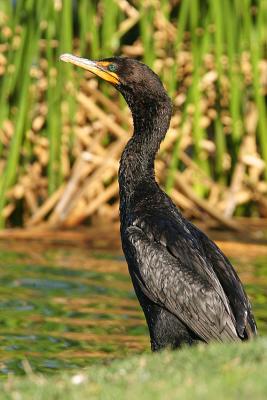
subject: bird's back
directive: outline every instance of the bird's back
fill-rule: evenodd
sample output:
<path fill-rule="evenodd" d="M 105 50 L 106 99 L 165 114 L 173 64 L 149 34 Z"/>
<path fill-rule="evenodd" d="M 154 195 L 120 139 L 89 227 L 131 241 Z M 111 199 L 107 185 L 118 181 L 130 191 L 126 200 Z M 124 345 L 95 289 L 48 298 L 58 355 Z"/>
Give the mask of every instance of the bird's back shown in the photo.
<path fill-rule="evenodd" d="M 122 227 L 122 244 L 134 284 L 143 297 L 164 308 L 181 320 L 191 331 L 205 341 L 215 340 L 219 341 L 245 339 L 256 334 L 256 327 L 249 302 L 239 279 L 230 262 L 208 237 L 183 217 L 167 195 L 156 186 L 150 193 L 137 193 L 134 203 L 135 207 L 127 210 Z"/>

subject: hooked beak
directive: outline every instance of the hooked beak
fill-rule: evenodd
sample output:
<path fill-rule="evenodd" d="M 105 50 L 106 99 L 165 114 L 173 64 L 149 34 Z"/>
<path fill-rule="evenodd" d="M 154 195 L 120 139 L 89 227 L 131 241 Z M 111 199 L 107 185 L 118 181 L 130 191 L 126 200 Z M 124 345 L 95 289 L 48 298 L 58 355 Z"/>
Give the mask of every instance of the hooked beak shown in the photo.
<path fill-rule="evenodd" d="M 79 57 L 69 54 L 63 54 L 59 57 L 61 61 L 68 62 L 83 68 L 93 73 L 103 79 L 111 83 L 116 85 L 120 83 L 118 75 L 114 72 L 109 71 L 107 68 L 110 63 L 106 61 L 94 61 Z"/>

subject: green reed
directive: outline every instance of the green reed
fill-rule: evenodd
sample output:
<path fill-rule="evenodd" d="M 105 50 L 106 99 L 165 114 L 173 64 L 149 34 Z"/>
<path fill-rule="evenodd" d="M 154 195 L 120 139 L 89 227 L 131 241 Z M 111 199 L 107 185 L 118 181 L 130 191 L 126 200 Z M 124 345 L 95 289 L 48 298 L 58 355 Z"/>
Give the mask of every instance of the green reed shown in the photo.
<path fill-rule="evenodd" d="M 205 136 L 205 132 L 200 126 L 201 112 L 199 108 L 199 103 L 204 94 L 199 91 L 199 83 L 202 74 L 201 67 L 205 53 L 211 53 L 215 54 L 216 69 L 218 76 L 216 84 L 217 89 L 220 95 L 222 80 L 229 79 L 229 107 L 232 129 L 227 141 L 223 128 L 220 117 L 224 107 L 219 102 L 215 105 L 218 116 L 214 124 L 214 141 L 216 145 L 215 170 L 215 179 L 225 182 L 226 177 L 223 167 L 223 158 L 226 153 L 232 158 L 232 171 L 238 158 L 238 152 L 244 133 L 244 119 L 245 113 L 244 104 L 245 96 L 255 102 L 259 113 L 257 131 L 261 155 L 267 166 L 267 126 L 266 107 L 260 83 L 259 64 L 261 59 L 266 58 L 267 38 L 266 20 L 267 16 L 267 0 L 254 2 L 247 0 L 240 0 L 219 2 L 215 0 L 210 0 L 203 2 L 197 0 L 193 2 L 185 0 L 181 3 L 180 11 L 177 16 L 178 33 L 179 37 L 174 48 L 174 54 L 181 48 L 180 39 L 185 31 L 190 32 L 191 40 L 189 45 L 193 55 L 194 65 L 193 80 L 184 109 L 185 113 L 188 101 L 193 101 L 195 108 L 193 129 L 192 134 L 194 138 L 195 154 L 195 160 L 207 174 L 211 174 L 201 156 L 200 146 Z M 253 83 L 245 95 L 244 77 L 241 71 L 241 54 L 245 51 L 250 52 L 253 75 Z M 174 179 L 172 178 L 178 163 L 171 161 L 167 180 L 166 190 L 171 190 Z M 225 54 L 228 58 L 228 65 L 226 72 L 222 62 Z M 173 76 L 173 80 L 170 84 L 171 89 L 177 85 L 175 73 Z M 175 145 L 172 159 L 178 158 Z M 196 33 L 198 29 L 201 34 L 199 38 Z M 267 167 L 264 173 L 267 177 Z"/>
<path fill-rule="evenodd" d="M 177 57 L 182 50 L 191 51 L 193 68 L 191 85 L 187 88 L 186 99 L 180 110 L 182 116 L 179 130 L 183 131 L 183 126 L 188 117 L 188 107 L 193 106 L 192 127 L 193 149 L 191 157 L 206 174 L 224 183 L 229 181 L 238 158 L 239 148 L 245 134 L 244 118 L 245 114 L 245 100 L 255 103 L 258 112 L 257 141 L 262 159 L 267 163 L 266 104 L 262 92 L 259 70 L 260 60 L 266 58 L 267 38 L 267 0 L 226 0 L 222 2 L 215 0 L 183 0 L 174 6 L 167 1 L 147 1 L 134 3 L 140 16 L 135 24 L 121 30 L 121 24 L 127 17 L 124 9 L 114 0 L 80 0 L 76 3 L 71 0 L 38 2 L 32 0 L 0 1 L 0 41 L 6 61 L 5 71 L 0 77 L 0 131 L 7 120 L 12 122 L 14 131 L 9 144 L 0 142 L 0 156 L 5 162 L 0 178 L 0 227 L 6 226 L 3 210 L 8 202 L 8 193 L 35 158 L 27 133 L 31 128 L 32 116 L 38 102 L 46 102 L 48 110 L 44 127 L 38 134 L 49 139 L 49 161 L 43 172 L 47 177 L 48 195 L 53 193 L 65 179 L 61 164 L 63 124 L 70 126 L 69 154 L 72 158 L 73 129 L 77 105 L 73 93 L 66 88 L 69 83 L 76 84 L 73 80 L 72 67 L 58 61 L 58 56 L 64 52 L 74 52 L 93 59 L 121 53 L 122 46 L 140 42 L 143 48 L 143 60 L 153 68 L 160 58 L 164 66 L 161 70 L 167 89 L 174 100 L 182 83 L 178 74 Z M 217 77 L 215 88 L 218 94 L 215 106 L 217 117 L 207 130 L 202 124 L 203 111 L 200 101 L 207 96 L 200 83 L 205 72 L 204 58 L 207 53 L 214 55 Z M 166 179 L 166 187 L 170 191 L 174 184 L 175 170 L 184 167 L 179 163 L 179 139 L 173 148 Z M 241 54 L 246 51 L 250 54 L 252 70 L 252 83 L 246 87 L 241 66 Z M 33 67 L 43 70 L 47 86 L 44 98 L 38 98 L 38 79 L 30 74 Z M 164 20 L 173 26 L 175 34 L 170 40 L 159 39 Z M 203 149 L 203 142 L 209 137 L 216 145 L 216 152 L 211 159 Z M 221 103 L 225 80 L 229 80 L 229 106 Z M 221 117 L 226 110 L 232 121 L 230 131 L 226 134 Z M 230 157 L 232 165 L 226 173 L 223 167 L 223 160 L 226 154 Z M 200 182 L 195 188 L 200 195 L 205 196 L 205 188 Z M 164 58 L 173 59 L 172 63 L 164 65 Z M 68 112 L 62 115 L 62 104 Z M 75 77 L 84 76 L 79 70 Z M 227 57 L 227 68 L 222 62 Z M 35 84 L 36 91 L 30 91 Z"/>
<path fill-rule="evenodd" d="M 1 214 L 4 207 L 7 201 L 6 196 L 7 191 L 16 180 L 18 172 L 18 168 L 20 163 L 20 153 L 25 135 L 25 125 L 29 115 L 28 111 L 30 76 L 29 72 L 32 61 L 37 56 L 37 46 L 39 37 L 40 37 L 38 29 L 35 23 L 34 18 L 30 18 L 27 28 L 24 26 L 21 33 L 21 48 L 13 59 L 12 69 L 12 73 L 7 77 L 7 81 L 4 80 L 3 84 L 5 91 L 4 101 L 6 101 L 8 96 L 14 91 L 16 80 L 19 80 L 19 89 L 17 93 L 16 104 L 17 107 L 15 128 L 7 156 L 4 172 L 1 177 L 0 184 L 0 227 L 4 226 L 4 219 Z M 33 5 L 34 1 L 28 0 L 25 4 L 25 9 L 31 16 L 34 9 Z M 6 116 L 11 110 L 6 110 Z M 13 26 L 13 32 L 17 26 Z M 13 12 L 9 8 L 9 12 Z M 9 83 L 5 86 L 5 82 Z"/>

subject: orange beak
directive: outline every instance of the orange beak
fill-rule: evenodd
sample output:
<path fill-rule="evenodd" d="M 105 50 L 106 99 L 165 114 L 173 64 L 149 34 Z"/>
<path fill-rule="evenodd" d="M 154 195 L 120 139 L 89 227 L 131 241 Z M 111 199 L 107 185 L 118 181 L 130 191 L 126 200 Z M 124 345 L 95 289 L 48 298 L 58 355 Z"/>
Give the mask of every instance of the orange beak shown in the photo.
<path fill-rule="evenodd" d="M 83 68 L 93 73 L 106 81 L 107 81 L 113 84 L 119 84 L 120 82 L 118 75 L 114 72 L 109 71 L 107 68 L 110 63 L 106 61 L 94 61 L 79 57 L 69 54 L 63 54 L 59 57 L 61 61 L 68 62 Z"/>

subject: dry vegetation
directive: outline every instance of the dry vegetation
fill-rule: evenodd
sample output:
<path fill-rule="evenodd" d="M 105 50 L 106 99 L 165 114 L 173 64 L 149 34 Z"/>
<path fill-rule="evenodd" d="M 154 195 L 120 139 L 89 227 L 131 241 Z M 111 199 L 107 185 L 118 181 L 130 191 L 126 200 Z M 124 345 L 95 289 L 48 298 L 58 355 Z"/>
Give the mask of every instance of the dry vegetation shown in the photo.
<path fill-rule="evenodd" d="M 88 56 L 108 56 L 113 53 L 128 55 L 140 58 L 151 65 L 162 78 L 173 100 L 174 110 L 170 129 L 162 145 L 156 164 L 157 178 L 188 217 L 204 220 L 208 225 L 216 222 L 235 228 L 237 223 L 231 218 L 236 215 L 267 217 L 267 184 L 266 180 L 267 142 L 266 123 L 267 61 L 265 57 L 266 39 L 267 1 L 247 3 L 248 15 L 236 14 L 229 1 L 224 1 L 230 9 L 227 21 L 218 19 L 221 11 L 216 0 L 206 2 L 206 11 L 199 6 L 194 10 L 188 0 L 168 2 L 149 1 L 133 5 L 126 1 L 113 1 L 113 16 L 104 17 L 103 11 L 107 4 L 103 1 L 93 10 L 93 2 L 81 1 L 76 16 L 79 20 L 79 35 L 85 35 L 79 41 L 75 33 L 56 32 L 57 20 L 74 22 L 70 3 L 50 0 L 48 4 L 47 21 L 39 16 L 37 6 L 28 7 L 29 16 L 34 11 L 39 19 L 35 33 L 35 45 L 26 46 L 33 34 L 29 25 L 23 26 L 19 13 L 11 25 L 12 11 L 0 7 L 1 41 L 0 72 L 2 94 L 0 104 L 8 101 L 0 113 L 1 161 L 0 198 L 1 226 L 74 226 L 84 221 L 114 221 L 118 219 L 118 196 L 117 173 L 120 154 L 132 131 L 130 113 L 115 91 L 85 73 L 60 64 L 57 59 L 60 53 L 69 51 Z M 88 21 L 83 18 L 89 11 L 95 26 L 86 32 Z M 232 45 L 227 33 L 229 29 L 234 37 Z M 257 33 L 262 40 L 256 44 L 253 39 Z M 225 24 L 239 24 L 238 28 Z M 55 32 L 48 31 L 51 25 Z"/>

